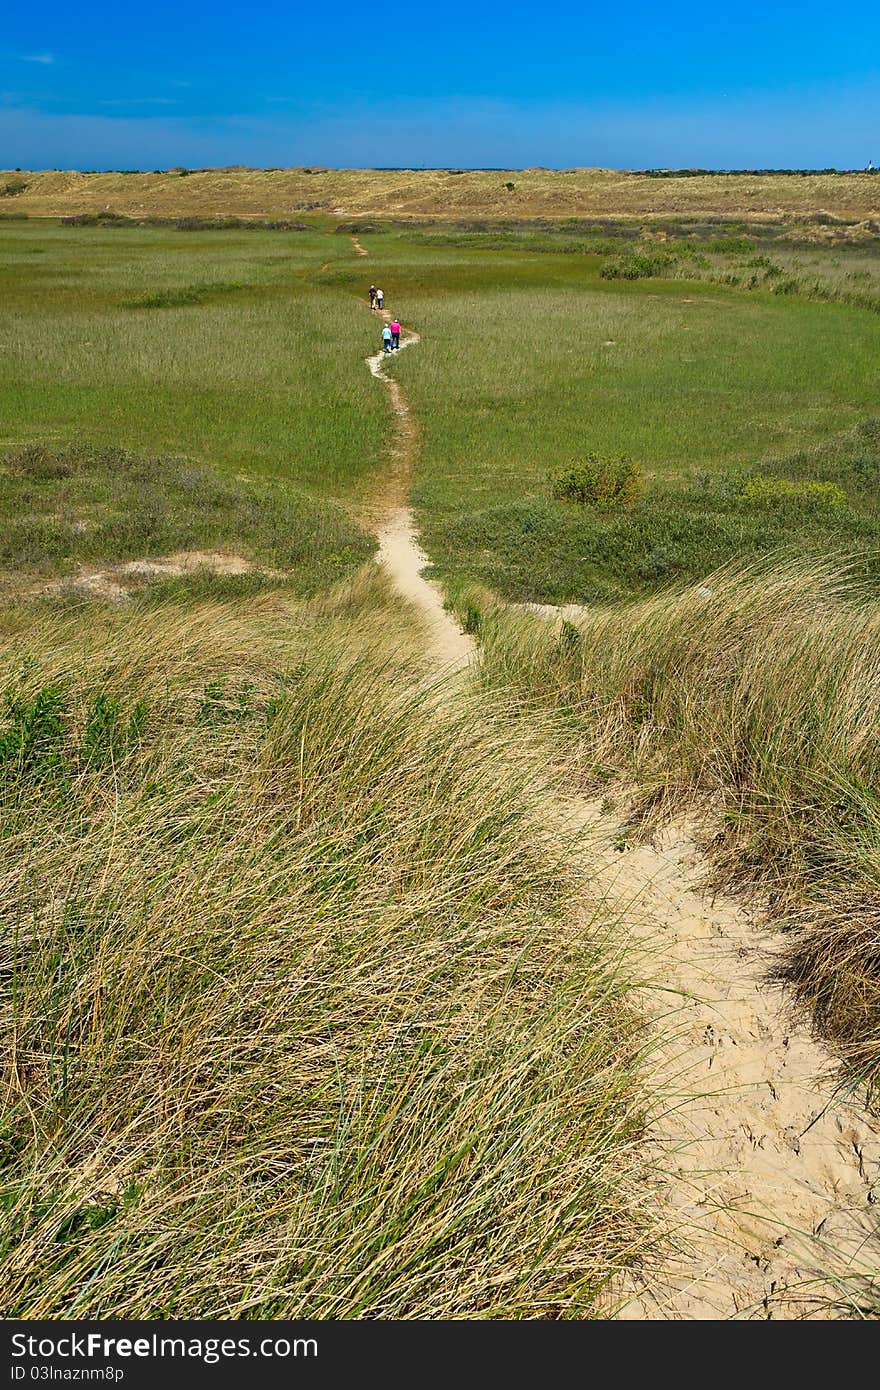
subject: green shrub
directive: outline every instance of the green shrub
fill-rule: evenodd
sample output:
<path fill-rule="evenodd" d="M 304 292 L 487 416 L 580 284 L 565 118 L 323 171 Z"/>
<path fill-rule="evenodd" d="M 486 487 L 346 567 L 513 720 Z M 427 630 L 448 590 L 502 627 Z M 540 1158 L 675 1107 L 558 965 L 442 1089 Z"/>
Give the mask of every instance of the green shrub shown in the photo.
<path fill-rule="evenodd" d="M 847 498 L 845 491 L 836 483 L 811 480 L 796 480 L 773 477 L 754 477 L 743 482 L 738 495 L 745 500 L 762 504 L 773 504 L 790 501 L 817 507 L 834 509 L 846 506 Z"/>
<path fill-rule="evenodd" d="M 603 459 L 597 454 L 590 454 L 582 461 L 560 470 L 550 479 L 554 498 L 584 504 L 626 507 L 632 505 L 644 492 L 643 475 L 638 465 L 629 458 Z"/>
<path fill-rule="evenodd" d="M 726 236 L 709 239 L 705 244 L 708 251 L 718 254 L 747 254 L 753 250 L 753 242 L 746 236 Z"/>
<path fill-rule="evenodd" d="M 600 276 L 606 279 L 617 279 L 634 280 L 666 275 L 670 272 L 676 261 L 675 254 L 667 250 L 636 253 L 620 256 L 608 261 L 601 269 Z"/>

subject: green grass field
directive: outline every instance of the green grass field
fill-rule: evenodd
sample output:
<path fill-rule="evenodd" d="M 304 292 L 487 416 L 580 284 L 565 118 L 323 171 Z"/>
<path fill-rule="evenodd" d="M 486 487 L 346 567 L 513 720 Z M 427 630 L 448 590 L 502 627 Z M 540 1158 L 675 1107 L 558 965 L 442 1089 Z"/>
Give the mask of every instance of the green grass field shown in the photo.
<path fill-rule="evenodd" d="M 369 322 L 349 295 L 334 290 L 333 282 L 355 260 L 349 240 L 320 233 L 198 233 L 0 224 L 4 305 L 9 318 L 3 353 L 3 438 L 14 442 L 63 437 L 117 445 L 136 451 L 180 453 L 230 472 L 290 480 L 330 495 L 347 496 L 378 463 L 383 422 L 382 402 L 358 366 L 372 341 Z M 182 296 L 196 289 L 205 297 L 166 307 L 142 307 L 148 296 Z M 218 292 L 204 293 L 213 281 Z"/>
<path fill-rule="evenodd" d="M 432 246 L 398 250 L 393 238 L 370 241 L 387 276 L 402 274 L 400 296 L 423 337 L 422 349 L 395 367 L 416 405 L 423 431 L 423 452 L 414 494 L 431 556 L 445 577 L 477 579 L 511 599 L 588 600 L 645 592 L 676 579 L 697 576 L 734 556 L 757 555 L 780 544 L 875 549 L 879 535 L 871 496 L 856 478 L 844 480 L 849 505 L 831 517 L 790 502 L 774 508 L 742 506 L 737 495 L 737 479 L 755 470 L 791 473 L 791 456 L 819 448 L 840 461 L 840 432 L 874 415 L 880 381 L 880 317 L 863 309 L 760 289 L 750 292 L 697 279 L 602 280 L 603 256 L 474 248 L 475 236 L 464 236 L 465 247 Z M 649 487 L 643 501 L 624 514 L 568 506 L 551 499 L 548 475 L 594 451 L 606 456 L 629 455 L 642 467 Z"/>
<path fill-rule="evenodd" d="M 34 480 L 23 492 L 20 466 L 0 472 L 0 508 L 8 523 L 2 563 L 38 574 L 70 571 L 78 561 L 125 558 L 205 545 L 245 551 L 265 564 L 299 569 L 300 588 L 334 579 L 367 556 L 373 546 L 348 506 L 379 469 L 385 420 L 383 403 L 361 364 L 374 339 L 368 318 L 345 286 L 354 255 L 350 240 L 317 230 L 289 233 L 184 232 L 0 223 L 0 268 L 8 327 L 1 352 L 3 377 L 0 451 L 20 454 L 23 446 L 123 448 L 139 458 L 166 458 L 159 488 L 124 470 L 116 482 L 106 466 L 74 469 L 66 481 Z"/>
<path fill-rule="evenodd" d="M 272 488 L 289 488 L 306 532 L 313 498 L 330 499 L 354 509 L 381 472 L 386 403 L 362 366 L 376 329 L 359 300 L 370 278 L 385 282 L 389 304 L 422 333 L 421 348 L 395 365 L 420 422 L 422 448 L 413 494 L 432 560 L 447 579 L 482 582 L 508 598 L 587 601 L 637 594 L 782 545 L 875 553 L 880 532 L 864 467 L 876 473 L 877 450 L 865 437 L 861 475 L 842 468 L 848 431 L 874 415 L 880 382 L 880 318 L 865 308 L 776 290 L 795 275 L 830 295 L 872 293 L 880 264 L 871 247 L 801 248 L 774 235 L 718 237 L 718 227 L 680 224 L 649 243 L 597 223 L 470 229 L 392 227 L 364 236 L 371 258 L 356 257 L 350 239 L 316 223 L 304 231 L 184 231 L 155 227 L 62 226 L 29 221 L 0 224 L 0 251 L 11 330 L 0 349 L 3 382 L 2 437 L 6 444 L 82 442 L 189 459 L 273 500 Z M 577 507 L 552 499 L 548 477 L 591 453 L 631 456 L 645 473 L 646 496 L 628 511 Z M 741 483 L 753 471 L 788 477 L 807 453 L 802 476 L 834 476 L 846 504 L 828 511 L 792 496 L 745 503 Z M 674 258 L 661 274 L 638 280 L 604 278 L 609 263 L 630 260 L 645 247 Z M 767 262 L 745 277 L 755 252 Z M 314 581 L 338 571 L 323 563 Z"/>

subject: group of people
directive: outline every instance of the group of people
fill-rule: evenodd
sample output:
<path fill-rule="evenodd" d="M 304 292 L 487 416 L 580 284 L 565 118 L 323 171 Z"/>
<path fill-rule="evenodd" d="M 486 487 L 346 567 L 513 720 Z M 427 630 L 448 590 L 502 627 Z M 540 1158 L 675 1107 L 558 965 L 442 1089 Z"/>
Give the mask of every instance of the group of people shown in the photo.
<path fill-rule="evenodd" d="M 387 353 L 400 349 L 401 326 L 396 316 L 383 327 L 382 334 L 383 350 Z M 384 291 L 371 283 L 369 293 L 371 309 L 382 313 L 384 308 Z"/>

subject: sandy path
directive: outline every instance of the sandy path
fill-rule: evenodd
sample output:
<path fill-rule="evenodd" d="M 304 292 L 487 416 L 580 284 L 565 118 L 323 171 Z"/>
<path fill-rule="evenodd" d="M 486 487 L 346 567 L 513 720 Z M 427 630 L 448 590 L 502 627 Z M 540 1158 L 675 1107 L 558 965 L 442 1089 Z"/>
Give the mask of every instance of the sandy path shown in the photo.
<path fill-rule="evenodd" d="M 392 376 L 385 375 L 384 367 L 396 354 L 380 351 L 366 359 L 370 372 L 381 381 L 388 395 L 394 424 L 390 453 L 391 470 L 383 481 L 381 494 L 369 504 L 368 511 L 375 525 L 379 543 L 379 560 L 389 573 L 399 593 L 416 607 L 426 624 L 430 650 L 436 664 L 446 669 L 458 669 L 468 666 L 476 652 L 474 640 L 464 633 L 445 607 L 441 588 L 424 576 L 423 571 L 429 562 L 419 545 L 412 511 L 406 504 L 412 470 L 418 450 L 418 430 L 400 383 Z M 421 339 L 415 331 L 403 330 L 400 350 L 416 345 Z M 375 315 L 386 322 L 392 322 L 392 315 L 386 310 Z"/>
<path fill-rule="evenodd" d="M 852 1101 L 835 1101 L 833 1059 L 765 978 L 779 939 L 733 902 L 707 898 L 699 887 L 707 869 L 691 835 L 673 827 L 653 844 L 632 844 L 620 851 L 621 823 L 580 796 L 549 812 L 586 841 L 585 858 L 605 907 L 630 935 L 648 981 L 642 995 L 657 1032 L 651 1071 L 665 1098 L 648 1140 L 663 1176 L 662 1199 L 670 1253 L 622 1290 L 625 1319 L 663 1320 L 832 1318 L 851 1314 L 858 1276 L 880 1271 L 880 1241 L 874 1203 L 880 1200 L 880 1127 Z M 379 539 L 379 557 L 401 594 L 423 614 L 437 664 L 460 670 L 475 658 L 475 646 L 444 608 L 441 590 L 422 574 L 426 563 L 405 498 L 418 448 L 418 430 L 399 382 L 385 374 L 386 355 L 381 350 L 366 361 L 388 393 L 395 427 L 391 474 L 371 511 Z M 557 620 L 569 616 L 568 608 L 529 605 Z M 419 342 L 411 332 L 401 346 Z"/>
<path fill-rule="evenodd" d="M 572 825 L 586 825 L 594 838 L 589 861 L 598 868 L 600 890 L 609 911 L 628 927 L 650 982 L 643 995 L 647 1013 L 657 1021 L 660 1044 L 652 1055 L 652 1070 L 667 1098 L 649 1138 L 665 1176 L 662 1194 L 673 1248 L 668 1258 L 625 1291 L 631 1300 L 621 1316 L 632 1319 L 825 1318 L 847 1315 L 863 1275 L 880 1271 L 880 1241 L 875 1201 L 880 1200 L 880 1127 L 855 1102 L 834 1098 L 835 1065 L 827 1050 L 811 1036 L 807 1018 L 791 1009 L 781 991 L 765 981 L 779 942 L 778 933 L 759 924 L 735 901 L 707 897 L 699 888 L 707 867 L 688 828 L 671 826 L 652 844 L 635 843 L 620 851 L 620 822 L 580 799 L 567 809 Z"/>

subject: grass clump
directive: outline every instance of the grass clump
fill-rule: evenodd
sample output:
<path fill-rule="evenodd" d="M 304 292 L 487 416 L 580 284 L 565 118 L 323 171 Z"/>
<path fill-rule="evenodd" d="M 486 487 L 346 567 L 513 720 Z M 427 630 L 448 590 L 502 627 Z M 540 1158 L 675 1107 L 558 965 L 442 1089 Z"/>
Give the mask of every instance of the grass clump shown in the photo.
<path fill-rule="evenodd" d="M 182 610 L 4 619 L 0 671 L 30 721 L 42 690 L 46 738 L 74 770 L 52 798 L 26 776 L 10 785 L 0 865 L 7 910 L 4 953 L 11 1084 L 4 1094 L 0 1300 L 9 1317 L 280 1318 L 588 1317 L 645 1235 L 633 1173 L 641 1107 L 633 1070 L 639 1041 L 601 931 L 572 920 L 559 850 L 527 806 L 546 779 L 546 757 L 492 702 L 442 708 L 401 646 L 414 642 L 376 581 L 307 610 L 276 596 Z M 79 756 L 96 727 L 113 757 Z M 113 734 L 142 706 L 136 738 Z"/>
<path fill-rule="evenodd" d="M 555 498 L 580 504 L 621 507 L 630 507 L 644 492 L 644 481 L 641 469 L 629 458 L 611 459 L 603 458 L 596 454 L 590 454 L 583 460 L 560 470 L 551 476 L 551 491 Z"/>
<path fill-rule="evenodd" d="M 658 249 L 653 251 L 634 252 L 606 260 L 599 273 L 603 280 L 634 280 L 667 276 L 672 273 L 678 258 L 671 250 Z"/>
<path fill-rule="evenodd" d="M 234 293 L 249 288 L 244 283 L 216 281 L 143 294 L 127 301 L 127 308 L 161 308 L 203 304 L 215 298 Z"/>
<path fill-rule="evenodd" d="M 483 614 L 480 628 L 487 681 L 517 690 L 527 705 L 566 709 L 580 727 L 587 778 L 624 777 L 641 789 L 641 814 L 650 819 L 698 804 L 711 808 L 716 830 L 709 844 L 720 886 L 755 889 L 773 919 L 786 931 L 780 969 L 857 1075 L 876 1082 L 880 1076 L 880 707 L 880 636 L 875 601 L 855 595 L 835 566 L 793 562 L 750 569 L 725 568 L 697 586 L 665 592 L 639 604 L 590 611 L 577 625 L 577 641 L 560 641 L 546 623 Z"/>

